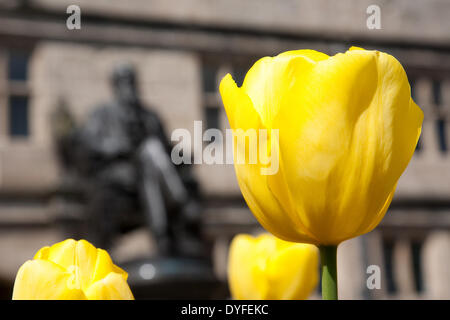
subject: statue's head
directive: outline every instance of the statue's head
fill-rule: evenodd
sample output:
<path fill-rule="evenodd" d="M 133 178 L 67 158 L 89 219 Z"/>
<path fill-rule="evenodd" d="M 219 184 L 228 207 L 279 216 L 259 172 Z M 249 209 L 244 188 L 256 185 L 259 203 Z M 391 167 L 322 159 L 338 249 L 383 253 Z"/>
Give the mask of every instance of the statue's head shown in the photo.
<path fill-rule="evenodd" d="M 115 95 L 118 100 L 123 104 L 127 106 L 136 106 L 138 103 L 138 96 L 136 80 L 136 73 L 133 65 L 126 63 L 128 64 L 122 64 L 116 67 L 113 72 L 112 77 L 112 83 Z"/>

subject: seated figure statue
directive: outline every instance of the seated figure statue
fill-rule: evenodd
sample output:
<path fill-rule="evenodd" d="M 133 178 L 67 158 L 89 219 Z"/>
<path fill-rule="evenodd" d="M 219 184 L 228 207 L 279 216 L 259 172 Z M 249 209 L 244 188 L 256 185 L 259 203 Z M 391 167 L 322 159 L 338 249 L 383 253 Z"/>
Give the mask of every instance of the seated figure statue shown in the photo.
<path fill-rule="evenodd" d="M 151 231 L 160 255 L 195 255 L 202 254 L 203 246 L 199 238 L 199 219 L 198 190 L 188 167 L 174 165 L 170 157 L 171 145 L 165 134 L 162 122 L 155 112 L 143 106 L 138 94 L 135 70 L 130 64 L 117 66 L 112 75 L 112 84 L 115 97 L 113 102 L 99 107 L 93 111 L 82 125 L 74 131 L 70 140 L 73 153 L 72 160 L 79 174 L 88 181 L 89 188 L 86 192 L 88 201 L 88 238 L 98 246 L 106 248 L 110 247 L 113 239 L 118 232 L 120 221 L 126 220 L 128 211 L 138 211 Z"/>

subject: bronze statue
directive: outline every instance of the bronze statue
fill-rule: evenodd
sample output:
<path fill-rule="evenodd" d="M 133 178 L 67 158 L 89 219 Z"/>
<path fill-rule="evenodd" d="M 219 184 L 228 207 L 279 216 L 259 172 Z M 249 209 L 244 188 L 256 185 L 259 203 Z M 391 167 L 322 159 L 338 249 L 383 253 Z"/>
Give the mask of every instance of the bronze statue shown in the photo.
<path fill-rule="evenodd" d="M 115 98 L 113 102 L 99 107 L 90 114 L 85 123 L 60 141 L 58 150 L 66 152 L 62 155 L 67 167 L 72 167 L 87 181 L 86 190 L 88 205 L 88 238 L 98 246 L 108 248 L 124 221 L 132 220 L 132 212 L 138 212 L 152 232 L 157 244 L 160 255 L 168 256 L 175 255 L 202 255 L 204 248 L 199 236 L 200 210 L 198 203 L 199 194 L 197 185 L 190 172 L 190 168 L 185 165 L 174 165 L 170 158 L 171 144 L 165 134 L 162 122 L 155 112 L 143 106 L 138 94 L 135 71 L 131 65 L 122 65 L 113 70 L 112 83 Z"/>

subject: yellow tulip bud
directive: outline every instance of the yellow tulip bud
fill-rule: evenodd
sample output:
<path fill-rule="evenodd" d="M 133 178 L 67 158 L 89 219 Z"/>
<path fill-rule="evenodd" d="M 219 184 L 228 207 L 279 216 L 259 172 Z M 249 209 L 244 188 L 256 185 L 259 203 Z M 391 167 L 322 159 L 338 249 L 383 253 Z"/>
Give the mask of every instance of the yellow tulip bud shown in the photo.
<path fill-rule="evenodd" d="M 82 300 L 86 299 L 93 300 L 130 300 L 135 299 L 127 283 L 128 274 L 120 268 L 114 265 L 108 253 L 104 250 L 96 248 L 85 240 L 76 241 L 72 239 L 68 239 L 50 246 L 41 248 L 36 254 L 33 260 L 26 261 L 20 268 L 16 277 L 13 292 L 13 300 Z"/>
<path fill-rule="evenodd" d="M 248 205 L 263 227 L 278 237 L 288 241 L 312 243 L 318 245 L 336 245 L 345 240 L 367 233 L 377 226 L 385 214 L 392 200 L 397 182 L 413 155 L 421 130 L 423 113 L 411 98 L 410 88 L 406 74 L 400 63 L 392 56 L 381 52 L 352 48 L 348 51 L 331 56 L 312 50 L 302 50 L 285 52 L 275 57 L 265 57 L 256 62 L 247 74 L 242 87 L 237 87 L 229 73 L 221 81 L 220 90 L 231 129 L 278 129 L 278 136 L 259 141 L 258 147 L 273 151 L 279 162 L 279 170 L 271 175 L 261 174 L 262 163 L 239 163 L 236 159 L 237 154 L 247 156 L 250 151 L 245 139 L 238 140 L 234 151 L 235 169 L 240 188 Z"/>
<path fill-rule="evenodd" d="M 251 299 L 292 300 L 306 299 L 316 287 L 318 282 L 318 249 L 312 245 L 287 242 L 268 234 L 263 234 L 257 237 L 253 237 L 249 235 L 239 235 L 234 238 L 231 244 L 229 253 L 228 272 L 229 284 L 232 295 L 235 299 L 247 300 Z"/>

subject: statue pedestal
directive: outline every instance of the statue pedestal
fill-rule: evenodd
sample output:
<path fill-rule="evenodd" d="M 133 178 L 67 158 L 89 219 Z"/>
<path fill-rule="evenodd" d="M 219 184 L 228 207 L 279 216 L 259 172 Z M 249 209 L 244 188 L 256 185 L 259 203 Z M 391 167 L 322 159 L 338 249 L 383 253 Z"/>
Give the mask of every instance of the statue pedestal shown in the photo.
<path fill-rule="evenodd" d="M 136 299 L 225 299 L 229 296 L 227 284 L 219 280 L 214 276 L 212 268 L 209 262 L 201 259 L 186 258 L 180 257 L 157 257 L 153 258 L 133 260 L 121 265 L 129 274 L 128 282 Z"/>

